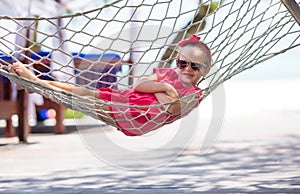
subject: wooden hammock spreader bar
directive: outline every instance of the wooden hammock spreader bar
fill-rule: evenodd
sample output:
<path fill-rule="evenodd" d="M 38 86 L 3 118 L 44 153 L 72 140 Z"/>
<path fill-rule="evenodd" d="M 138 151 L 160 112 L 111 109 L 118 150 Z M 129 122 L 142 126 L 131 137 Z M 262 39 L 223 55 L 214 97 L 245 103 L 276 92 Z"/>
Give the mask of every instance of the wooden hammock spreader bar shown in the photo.
<path fill-rule="evenodd" d="M 294 18 L 300 26 L 300 7 L 298 3 L 294 0 L 281 0 L 282 2 L 289 11 Z"/>

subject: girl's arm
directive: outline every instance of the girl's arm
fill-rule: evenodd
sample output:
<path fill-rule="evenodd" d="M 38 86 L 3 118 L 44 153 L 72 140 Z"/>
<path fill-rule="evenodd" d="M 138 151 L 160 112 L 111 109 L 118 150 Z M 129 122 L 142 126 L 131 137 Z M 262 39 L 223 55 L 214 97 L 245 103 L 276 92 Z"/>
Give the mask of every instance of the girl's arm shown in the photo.
<path fill-rule="evenodd" d="M 157 75 L 155 74 L 150 77 L 141 80 L 132 88 L 138 92 L 145 93 L 153 93 L 157 99 L 161 104 L 173 102 L 173 101 L 178 99 L 180 97 L 179 96 L 175 88 L 171 85 L 170 84 L 157 82 Z M 171 115 L 180 114 L 181 110 L 181 103 L 178 101 L 164 107 Z"/>
<path fill-rule="evenodd" d="M 174 102 L 173 101 L 177 100 L 179 98 L 173 98 L 168 95 L 167 94 L 162 92 L 157 92 L 159 93 L 154 93 L 155 96 L 159 102 L 160 103 L 162 104 L 167 103 L 173 102 L 169 105 L 164 106 L 164 107 L 167 111 L 169 114 L 173 115 L 180 114 L 181 112 L 181 105 L 180 101 Z"/>
<path fill-rule="evenodd" d="M 156 93 L 160 92 L 165 93 L 169 96 L 175 99 L 179 98 L 179 96 L 175 88 L 171 85 L 167 83 L 163 83 L 157 82 L 157 75 L 155 74 L 154 73 L 151 77 L 142 79 L 133 87 L 134 90 L 138 92 L 145 93 Z"/>
<path fill-rule="evenodd" d="M 172 98 L 165 93 L 154 93 L 155 96 L 161 104 L 168 103 L 172 102 L 169 106 L 164 106 L 168 113 L 172 115 L 177 115 L 183 112 L 188 110 L 192 110 L 197 104 L 197 101 L 194 100 L 195 96 L 193 95 L 189 96 L 191 97 L 186 97 L 177 101 L 175 101 L 179 98 Z M 175 102 L 173 102 L 174 100 Z"/>

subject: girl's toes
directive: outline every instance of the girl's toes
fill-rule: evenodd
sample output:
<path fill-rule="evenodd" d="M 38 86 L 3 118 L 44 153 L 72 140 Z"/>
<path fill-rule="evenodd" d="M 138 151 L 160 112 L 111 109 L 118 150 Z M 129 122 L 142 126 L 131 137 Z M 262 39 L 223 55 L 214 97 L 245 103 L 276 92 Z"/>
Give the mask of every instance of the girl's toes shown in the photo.
<path fill-rule="evenodd" d="M 16 89 L 19 90 L 23 90 L 25 88 L 20 87 L 22 86 L 16 85 Z"/>
<path fill-rule="evenodd" d="M 26 88 L 25 91 L 30 94 L 33 93 L 32 91 Z"/>

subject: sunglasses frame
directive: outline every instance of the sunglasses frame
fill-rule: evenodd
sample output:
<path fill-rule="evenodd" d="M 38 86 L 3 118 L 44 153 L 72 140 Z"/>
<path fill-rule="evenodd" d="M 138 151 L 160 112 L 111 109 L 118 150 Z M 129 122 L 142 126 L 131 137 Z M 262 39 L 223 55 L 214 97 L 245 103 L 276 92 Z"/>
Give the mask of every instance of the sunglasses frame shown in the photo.
<path fill-rule="evenodd" d="M 198 63 L 185 61 L 185 60 L 176 59 L 176 64 L 179 69 L 183 69 L 187 67 L 189 64 L 191 68 L 194 71 L 200 71 L 202 69 L 206 69 L 207 67 L 208 66 Z"/>

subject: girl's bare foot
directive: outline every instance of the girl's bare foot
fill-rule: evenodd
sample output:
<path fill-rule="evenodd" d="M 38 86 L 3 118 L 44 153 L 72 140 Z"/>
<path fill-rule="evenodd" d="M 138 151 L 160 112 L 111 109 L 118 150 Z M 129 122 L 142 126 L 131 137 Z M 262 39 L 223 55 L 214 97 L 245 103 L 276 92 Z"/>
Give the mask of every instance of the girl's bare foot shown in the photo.
<path fill-rule="evenodd" d="M 10 65 L 9 66 L 9 72 L 14 73 L 21 77 L 25 78 L 30 81 L 33 82 L 38 83 L 43 86 L 56 91 L 62 91 L 64 90 L 60 88 L 65 88 L 65 87 L 69 88 L 69 86 L 65 86 L 63 83 L 63 87 L 61 84 L 58 84 L 59 86 L 52 85 L 47 82 L 48 81 L 42 80 L 40 79 L 33 74 L 27 67 L 31 66 L 30 65 L 22 64 L 21 62 L 17 62 Z M 28 93 L 32 93 L 29 89 L 25 89 Z"/>
<path fill-rule="evenodd" d="M 27 69 L 28 65 L 22 64 L 21 62 L 17 62 L 10 65 L 9 66 L 9 72 L 14 73 L 18 75 L 31 81 L 36 81 L 37 79 L 32 73 L 32 72 Z M 18 85 L 16 85 L 16 89 L 19 90 L 25 89 L 23 88 Z M 32 93 L 31 91 L 26 89 L 26 90 L 28 93 Z"/>
<path fill-rule="evenodd" d="M 38 79 L 28 68 L 27 69 L 28 65 L 23 64 L 20 62 L 16 62 L 11 65 L 10 72 L 18 74 L 18 75 L 31 81 L 36 81 Z"/>

